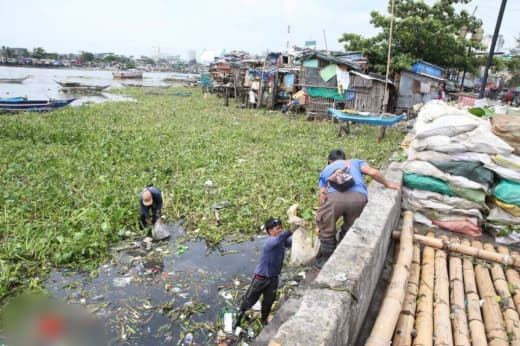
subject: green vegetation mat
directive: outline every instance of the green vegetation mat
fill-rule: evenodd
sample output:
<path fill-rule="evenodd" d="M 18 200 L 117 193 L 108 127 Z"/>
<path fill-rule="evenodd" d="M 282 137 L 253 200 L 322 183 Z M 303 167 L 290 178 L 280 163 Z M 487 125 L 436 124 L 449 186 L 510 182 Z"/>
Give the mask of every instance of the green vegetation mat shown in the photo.
<path fill-rule="evenodd" d="M 305 121 L 304 116 L 284 115 L 277 111 L 238 109 L 232 101 L 229 108 L 223 106 L 223 100 L 210 95 L 204 98 L 199 90 L 190 89 L 194 96 L 184 98 L 145 94 L 138 88 L 127 88 L 124 93 L 136 98 L 138 102 L 110 102 L 77 107 L 69 107 L 49 113 L 27 113 L 16 115 L 0 115 L 0 299 L 21 288 L 38 288 L 52 266 L 65 265 L 82 269 L 92 269 L 108 256 L 108 247 L 121 239 L 128 230 L 138 232 L 139 193 L 146 184 L 153 184 L 162 190 L 165 203 L 163 213 L 170 220 L 185 218 L 188 232 L 193 238 L 201 237 L 214 244 L 225 238 L 234 241 L 243 240 L 258 232 L 263 221 L 270 216 L 279 216 L 286 219 L 286 210 L 294 203 L 299 203 L 301 215 L 312 220 L 317 202 L 318 176 L 331 149 L 342 148 L 349 156 L 363 159 L 378 168 L 397 147 L 403 136 L 400 131 L 389 129 L 383 141 L 377 144 L 378 127 L 362 126 L 354 129 L 355 135 L 337 138 L 337 124 Z M 212 204 L 230 201 L 231 207 L 220 210 L 221 227 L 216 227 Z M 209 180 L 214 183 L 213 188 L 204 183 Z"/>

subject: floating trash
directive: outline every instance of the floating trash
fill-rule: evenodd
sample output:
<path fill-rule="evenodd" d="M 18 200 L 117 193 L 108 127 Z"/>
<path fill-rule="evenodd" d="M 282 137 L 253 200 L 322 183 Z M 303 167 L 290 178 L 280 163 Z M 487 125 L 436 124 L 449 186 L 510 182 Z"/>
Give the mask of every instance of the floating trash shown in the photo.
<path fill-rule="evenodd" d="M 113 281 L 113 285 L 114 287 L 118 287 L 120 288 L 129 285 L 132 279 L 131 277 L 122 277 L 118 278 L 114 278 Z"/>

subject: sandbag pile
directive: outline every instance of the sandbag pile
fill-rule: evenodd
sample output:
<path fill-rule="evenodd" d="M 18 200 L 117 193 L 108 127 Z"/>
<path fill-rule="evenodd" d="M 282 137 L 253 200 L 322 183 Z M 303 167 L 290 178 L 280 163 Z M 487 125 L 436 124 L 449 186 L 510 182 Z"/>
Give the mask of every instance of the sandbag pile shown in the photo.
<path fill-rule="evenodd" d="M 490 119 L 476 117 L 467 111 L 453 107 L 441 101 L 435 100 L 426 104 L 419 113 L 414 128 L 414 137 L 408 149 L 408 160 L 404 165 L 403 207 L 414 211 L 415 221 L 432 227 L 437 226 L 444 229 L 473 236 L 480 236 L 484 228 L 495 233 L 497 242 L 507 244 L 520 243 L 520 156 L 515 154 L 520 152 L 520 117 L 509 115 L 495 115 Z"/>

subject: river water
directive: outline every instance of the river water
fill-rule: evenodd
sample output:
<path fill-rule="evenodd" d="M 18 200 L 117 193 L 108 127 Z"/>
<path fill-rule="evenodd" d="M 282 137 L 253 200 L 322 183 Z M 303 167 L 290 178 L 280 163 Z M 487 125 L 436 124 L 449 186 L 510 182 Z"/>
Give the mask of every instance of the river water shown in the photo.
<path fill-rule="evenodd" d="M 261 325 L 255 320 L 243 323 L 244 332 L 239 336 L 223 332 L 223 313 L 237 311 L 250 282 L 265 240 L 265 234 L 254 237 L 249 241 L 241 243 L 224 242 L 217 247 L 208 246 L 204 241 L 189 241 L 181 224 L 169 224 L 171 239 L 147 245 L 140 238 L 130 239 L 114 250 L 113 259 L 101 266 L 93 273 L 82 273 L 64 270 L 54 270 L 44 285 L 49 293 L 63 303 L 81 306 L 95 315 L 104 327 L 100 344 L 137 345 L 188 344 L 184 342 L 187 334 L 191 333 L 195 345 L 225 344 L 246 345 L 252 343 Z M 280 290 L 288 295 L 306 275 L 301 269 L 285 267 L 280 278 Z M 259 312 L 253 312 L 253 316 L 259 316 Z"/>
<path fill-rule="evenodd" d="M 129 99 L 119 94 L 111 94 L 110 90 L 122 88 L 125 83 L 137 84 L 145 86 L 167 87 L 173 84 L 163 82 L 163 79 L 168 77 L 181 78 L 188 78 L 194 76 L 189 74 L 185 74 L 165 72 L 144 72 L 143 79 L 122 81 L 117 79 L 113 79 L 112 71 L 104 70 L 65 69 L 14 67 L 0 66 L 0 78 L 19 78 L 29 76 L 22 84 L 0 83 L 0 98 L 17 97 L 26 97 L 29 99 L 65 99 L 73 97 L 78 99 L 72 103 L 72 106 L 82 105 L 84 102 L 127 101 Z M 65 93 L 60 90 L 61 86 L 54 81 L 61 81 L 78 82 L 90 85 L 111 85 L 101 93 L 95 94 L 77 94 Z"/>

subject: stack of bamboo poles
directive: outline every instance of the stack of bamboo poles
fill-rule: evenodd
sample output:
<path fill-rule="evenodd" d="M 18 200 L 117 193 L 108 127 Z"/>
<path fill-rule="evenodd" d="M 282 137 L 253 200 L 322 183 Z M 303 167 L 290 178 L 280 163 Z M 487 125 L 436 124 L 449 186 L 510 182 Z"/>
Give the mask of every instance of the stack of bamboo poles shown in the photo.
<path fill-rule="evenodd" d="M 419 346 L 440 345 L 488 345 L 492 346 L 507 345 L 520 345 L 520 258 L 520 254 L 502 246 L 497 249 L 491 244 L 482 244 L 478 241 L 461 240 L 447 237 L 435 238 L 433 233 L 429 233 L 425 236 L 410 234 L 409 212 L 404 215 L 402 232 L 394 232 L 394 238 L 401 239 L 395 249 L 400 253 L 378 317 L 366 345 L 415 345 Z"/>

